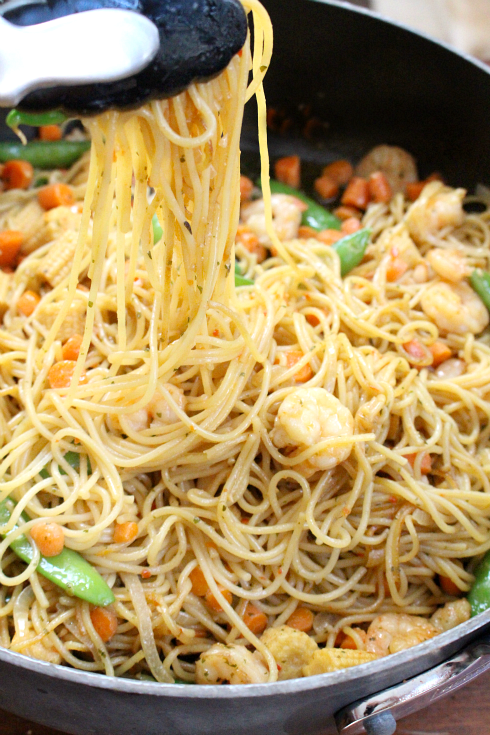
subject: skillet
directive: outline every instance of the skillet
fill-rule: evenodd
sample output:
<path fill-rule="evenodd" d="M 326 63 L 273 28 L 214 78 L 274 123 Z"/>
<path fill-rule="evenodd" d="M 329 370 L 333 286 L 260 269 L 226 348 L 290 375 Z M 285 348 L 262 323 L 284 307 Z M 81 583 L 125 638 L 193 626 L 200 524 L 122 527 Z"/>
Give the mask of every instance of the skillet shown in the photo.
<path fill-rule="evenodd" d="M 416 156 L 421 178 L 438 169 L 448 183 L 473 189 L 478 182 L 490 184 L 490 69 L 419 34 L 342 2 L 303 0 L 264 0 L 275 28 L 275 54 L 265 82 L 268 104 L 279 112 L 280 122 L 268 141 L 272 159 L 297 152 L 304 163 L 306 187 L 324 164 L 343 156 L 355 162 L 374 145 L 381 143 L 401 145 Z M 350 734 L 393 735 L 396 719 L 453 690 L 490 666 L 490 611 L 419 646 L 369 664 L 331 674 L 264 685 L 212 687 L 190 687 L 110 678 L 37 661 L 0 649 L 0 708 L 75 735 L 259 735 L 317 735 Z M 256 112 L 251 104 L 246 109 L 242 140 L 242 167 L 251 174 L 257 171 Z M 305 123 L 313 119 L 314 134 L 305 135 Z"/>

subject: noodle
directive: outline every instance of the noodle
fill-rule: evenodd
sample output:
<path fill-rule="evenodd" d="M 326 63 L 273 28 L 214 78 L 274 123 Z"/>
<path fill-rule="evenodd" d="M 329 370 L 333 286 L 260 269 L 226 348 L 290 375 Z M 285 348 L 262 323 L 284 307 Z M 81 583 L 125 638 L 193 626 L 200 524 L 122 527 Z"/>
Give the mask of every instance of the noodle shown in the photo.
<path fill-rule="evenodd" d="M 388 204 L 371 204 L 362 223 L 371 229 L 371 243 L 362 264 L 342 279 L 337 251 L 317 240 L 277 237 L 269 187 L 262 77 L 270 60 L 273 39 L 265 12 L 255 0 L 246 0 L 254 18 L 255 44 L 253 62 L 248 43 L 220 76 L 170 99 L 152 102 L 136 112 L 108 112 L 85 122 L 93 140 L 83 208 L 63 231 L 79 231 L 69 271 L 49 287 L 43 279 L 53 242 L 38 247 L 17 267 L 0 334 L 1 497 L 18 503 L 1 532 L 14 534 L 0 542 L 0 644 L 35 657 L 109 675 L 151 675 L 158 681 L 194 681 L 197 658 L 217 642 L 253 646 L 270 682 L 279 677 L 272 650 L 244 622 L 248 603 L 267 616 L 268 628 L 285 625 L 295 610 L 306 607 L 314 613 L 313 640 L 332 648 L 342 629 L 361 650 L 365 644 L 360 626 L 391 612 L 428 617 L 449 599 L 436 582 L 439 574 L 467 592 L 474 577 L 463 562 L 490 549 L 490 347 L 487 332 L 441 332 L 420 304 L 439 277 L 423 264 L 431 248 L 457 249 L 471 267 L 490 267 L 490 214 L 468 215 L 461 226 L 441 228 L 432 243 L 421 246 L 416 261 L 399 283 L 386 277 L 394 244 L 406 222 L 408 205 L 400 193 Z M 39 519 L 55 520 L 64 530 L 66 544 L 99 570 L 114 594 L 117 632 L 105 641 L 93 622 L 91 606 L 38 575 L 39 551 L 27 566 L 9 549 L 14 536 L 27 535 Z M 277 254 L 261 263 L 239 244 L 236 249 L 255 286 L 236 291 L 234 284 L 235 235 L 239 219 L 239 142 L 244 102 L 254 92 L 258 98 L 265 232 Z M 327 395 L 345 410 L 346 424 L 309 442 L 292 442 L 278 416 L 297 396 L 323 401 Z M 407 346 L 415 339 L 426 352 L 439 338 L 466 367 L 453 378 L 412 362 Z M 62 345 L 82 323 L 80 352 L 69 387 L 50 390 L 51 368 L 62 360 Z M 24 291 L 37 287 L 42 297 L 33 315 L 26 317 L 15 308 Z M 30 204 L 25 192 L 1 214 L 3 228 Z M 115 527 L 136 522 L 138 535 L 126 543 L 114 542 Z M 195 593 L 195 571 L 201 572 L 207 594 Z M 154 244 L 152 222 L 155 215 L 164 234 Z M 427 454 L 432 462 L 430 483 L 421 464 Z M 67 453 L 78 454 L 76 469 L 67 460 Z M 79 176 L 82 162 L 68 175 Z M 254 78 L 247 90 L 249 68 Z"/>

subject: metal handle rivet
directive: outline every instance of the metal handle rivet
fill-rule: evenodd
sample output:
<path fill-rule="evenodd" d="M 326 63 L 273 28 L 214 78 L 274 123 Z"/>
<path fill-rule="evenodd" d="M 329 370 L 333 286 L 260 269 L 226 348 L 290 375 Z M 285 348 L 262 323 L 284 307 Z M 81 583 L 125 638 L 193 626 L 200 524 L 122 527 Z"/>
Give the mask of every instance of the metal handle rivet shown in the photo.
<path fill-rule="evenodd" d="M 397 729 L 396 720 L 390 712 L 383 712 L 367 718 L 363 724 L 366 731 L 367 735 L 394 735 Z"/>

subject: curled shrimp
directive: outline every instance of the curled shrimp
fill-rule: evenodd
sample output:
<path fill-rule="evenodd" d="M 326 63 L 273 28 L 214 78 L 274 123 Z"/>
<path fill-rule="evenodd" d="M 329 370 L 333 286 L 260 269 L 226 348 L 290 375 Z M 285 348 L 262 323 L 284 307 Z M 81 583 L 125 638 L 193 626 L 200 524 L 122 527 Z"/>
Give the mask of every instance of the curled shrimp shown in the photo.
<path fill-rule="evenodd" d="M 300 200 L 293 196 L 282 194 L 272 194 L 271 200 L 274 229 L 280 241 L 288 241 L 296 238 L 301 221 L 301 217 L 305 207 L 304 203 Z M 241 220 L 257 237 L 260 244 L 269 248 L 272 244 L 266 230 L 265 207 L 263 198 L 243 205 L 241 211 Z"/>
<path fill-rule="evenodd" d="M 441 630 L 433 625 L 426 619 L 421 617 L 397 613 L 388 613 L 377 616 L 371 623 L 367 631 L 366 650 L 382 656 L 404 650 L 423 642 L 439 634 Z"/>
<path fill-rule="evenodd" d="M 405 217 L 405 221 L 410 234 L 414 241 L 418 244 L 434 242 L 441 230 L 458 227 L 463 223 L 465 216 L 462 204 L 467 191 L 463 189 L 454 189 L 447 187 L 439 181 L 433 181 L 426 185 L 417 200 L 412 204 Z"/>
<path fill-rule="evenodd" d="M 127 428 L 135 432 L 139 432 L 152 427 L 161 427 L 175 423 L 179 420 L 177 415 L 157 386 L 154 396 L 146 406 L 134 412 L 123 416 L 115 415 L 110 419 L 116 430 L 124 433 Z M 180 409 L 185 410 L 186 402 L 186 398 L 182 390 L 172 384 L 168 383 L 163 386 Z"/>
<path fill-rule="evenodd" d="M 383 145 L 379 145 L 374 148 L 361 160 L 356 169 L 356 175 L 367 179 L 372 174 L 378 172 L 384 173 L 389 182 L 394 194 L 404 192 L 407 184 L 418 181 L 418 174 L 415 160 L 412 155 L 403 149 L 395 146 Z"/>
<path fill-rule="evenodd" d="M 461 281 L 470 274 L 470 270 L 466 262 L 464 255 L 455 249 L 433 248 L 428 253 L 426 258 L 435 273 L 445 280 L 453 283 L 457 283 Z"/>
<path fill-rule="evenodd" d="M 486 328 L 489 322 L 489 314 L 482 301 L 467 283 L 451 284 L 443 282 L 432 284 L 421 296 L 421 306 L 424 312 L 436 325 L 442 334 L 453 333 L 463 335 L 468 333 L 479 334 Z"/>
<path fill-rule="evenodd" d="M 212 646 L 206 651 L 201 654 L 196 666 L 196 683 L 201 684 L 221 684 L 226 682 L 233 684 L 265 683 L 268 679 L 268 672 L 261 655 L 257 652 L 252 653 L 245 646 L 237 644 L 226 645 L 219 643 Z"/>
<path fill-rule="evenodd" d="M 288 395 L 281 403 L 271 435 L 274 445 L 279 448 L 294 447 L 297 454 L 326 440 L 333 440 L 343 437 L 351 437 L 354 432 L 354 420 L 350 411 L 338 399 L 323 388 L 316 387 L 298 389 Z M 352 446 L 348 444 L 335 445 L 319 449 L 305 461 L 297 465 L 296 469 L 308 477 L 318 471 L 332 468 L 346 460 L 350 454 Z"/>

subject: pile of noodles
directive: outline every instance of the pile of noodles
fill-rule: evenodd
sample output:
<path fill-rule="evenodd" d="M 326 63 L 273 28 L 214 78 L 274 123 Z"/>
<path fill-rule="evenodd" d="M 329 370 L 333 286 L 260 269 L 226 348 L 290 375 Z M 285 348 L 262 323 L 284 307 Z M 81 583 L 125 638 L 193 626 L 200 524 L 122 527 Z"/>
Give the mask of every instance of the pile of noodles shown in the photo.
<path fill-rule="evenodd" d="M 53 289 L 44 288 L 38 310 L 26 319 L 14 307 L 50 246 L 38 249 L 16 269 L 14 294 L 0 330 L 0 499 L 9 496 L 18 503 L 5 534 L 25 510 L 32 520 L 18 527 L 23 534 L 41 517 L 63 525 L 67 546 L 82 553 L 101 573 L 114 592 L 119 625 L 116 635 L 105 645 L 92 625 L 89 604 L 69 595 L 36 574 L 37 556 L 29 566 L 19 561 L 4 539 L 0 545 L 0 644 L 6 648 L 89 671 L 120 675 L 152 674 L 158 681 L 193 680 L 196 657 L 217 641 L 250 644 L 264 654 L 273 682 L 278 670 L 267 649 L 242 621 L 249 600 L 269 617 L 269 625 L 283 625 L 299 604 L 315 611 L 314 638 L 331 646 L 342 627 L 368 622 L 384 610 L 429 615 L 448 598 L 437 585 L 437 573 L 451 578 L 464 592 L 473 579 L 465 562 L 490 548 L 490 353 L 488 336 L 450 336 L 445 342 L 468 364 L 465 374 L 450 380 L 411 366 L 402 346 L 415 337 L 430 344 L 438 330 L 420 310 L 421 285 L 388 283 L 381 234 L 403 219 L 406 205 L 401 194 L 388 205 L 372 205 L 364 220 L 374 234 L 365 262 L 342 280 L 337 253 L 318 241 L 295 240 L 277 245 L 278 255 L 259 266 L 249 257 L 247 273 L 256 279 L 253 287 L 234 289 L 234 243 L 239 214 L 239 139 L 244 102 L 254 91 L 258 94 L 264 172 L 268 171 L 264 132 L 266 111 L 260 79 L 271 55 L 271 33 L 265 13 L 254 0 L 246 1 L 255 18 L 255 55 L 252 63 L 248 44 L 220 76 L 169 100 L 154 102 L 133 113 L 109 112 L 87 122 L 93 144 L 78 242 L 71 273 Z M 303 387 L 323 387 L 336 396 L 356 417 L 349 459 L 308 479 L 295 468 L 306 457 L 275 448 L 270 436 L 281 401 L 298 387 L 293 375 L 308 363 L 314 376 Z M 72 308 L 81 302 L 87 320 L 73 387 L 64 391 L 47 388 L 47 372 L 61 354 L 59 329 Z M 490 215 L 469 215 L 460 230 L 441 234 L 439 247 L 463 247 L 471 265 L 490 266 Z M 148 406 L 158 387 L 177 420 L 136 431 L 128 417 Z M 189 574 L 199 565 L 222 611 L 215 612 L 193 593 Z M 115 522 L 137 521 L 140 534 L 130 545 L 113 543 Z M 429 451 L 433 465 L 430 483 L 416 461 L 412 469 L 405 456 Z M 288 369 L 276 363 L 286 348 L 302 351 L 304 360 Z M 81 452 L 80 471 L 58 469 L 68 451 Z M 54 303 L 57 317 L 50 328 L 38 316 Z M 164 232 L 153 245 L 152 218 L 155 213 Z M 185 394 L 185 409 L 180 406 L 168 384 Z M 250 65 L 255 75 L 247 92 Z M 84 370 L 88 381 L 77 383 Z"/>

